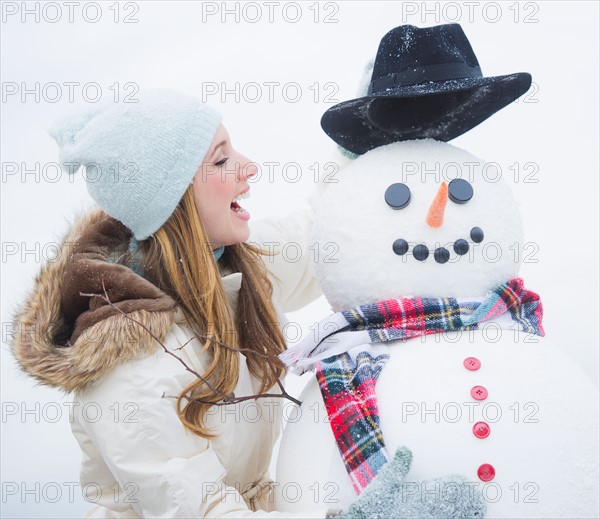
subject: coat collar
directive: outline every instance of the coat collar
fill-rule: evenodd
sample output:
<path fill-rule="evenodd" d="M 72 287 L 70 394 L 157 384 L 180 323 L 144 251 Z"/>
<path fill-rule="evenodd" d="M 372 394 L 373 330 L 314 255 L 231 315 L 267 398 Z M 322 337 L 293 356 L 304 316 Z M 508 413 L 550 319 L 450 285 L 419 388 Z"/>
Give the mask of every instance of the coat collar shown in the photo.
<path fill-rule="evenodd" d="M 33 288 L 23 303 L 11 316 L 16 330 L 10 344 L 10 348 L 21 369 L 42 383 L 68 392 L 83 389 L 118 364 L 142 354 L 152 353 L 161 347 L 148 332 L 131 321 L 129 317 L 144 325 L 162 342 L 168 334 L 174 322 L 185 323 L 183 313 L 170 296 L 126 266 L 114 262 L 115 256 L 127 250 L 131 235 L 127 227 L 97 208 L 77 218 L 62 239 L 57 258 L 42 267 L 35 279 Z M 224 288 L 231 306 L 235 309 L 242 278 L 242 273 L 226 273 L 222 278 Z M 103 282 L 112 303 L 125 313 L 127 317 L 98 298 L 81 296 L 79 292 L 103 294 Z"/>

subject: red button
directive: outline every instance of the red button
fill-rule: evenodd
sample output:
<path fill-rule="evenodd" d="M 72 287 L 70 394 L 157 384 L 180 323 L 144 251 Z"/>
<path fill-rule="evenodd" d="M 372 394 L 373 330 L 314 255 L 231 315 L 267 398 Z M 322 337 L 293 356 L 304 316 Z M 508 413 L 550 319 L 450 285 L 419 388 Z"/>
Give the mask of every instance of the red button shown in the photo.
<path fill-rule="evenodd" d="M 488 437 L 491 431 L 490 426 L 485 422 L 476 422 L 473 427 L 473 431 L 474 435 L 478 438 L 483 439 Z"/>
<path fill-rule="evenodd" d="M 464 365 L 466 369 L 473 371 L 477 370 L 481 367 L 481 363 L 478 358 L 472 357 L 467 357 L 463 362 Z"/>
<path fill-rule="evenodd" d="M 477 473 L 480 480 L 487 482 L 491 481 L 495 476 L 495 470 L 493 466 L 489 464 L 482 464 L 478 469 Z"/>
<path fill-rule="evenodd" d="M 471 396 L 476 400 L 483 400 L 487 398 L 488 394 L 488 392 L 486 388 L 482 386 L 474 386 L 471 390 Z"/>

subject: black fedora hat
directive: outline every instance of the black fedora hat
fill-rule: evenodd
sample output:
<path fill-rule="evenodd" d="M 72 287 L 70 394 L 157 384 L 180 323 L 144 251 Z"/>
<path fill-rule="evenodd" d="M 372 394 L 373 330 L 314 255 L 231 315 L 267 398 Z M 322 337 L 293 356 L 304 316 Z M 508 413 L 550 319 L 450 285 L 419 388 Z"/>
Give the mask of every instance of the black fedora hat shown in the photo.
<path fill-rule="evenodd" d="M 531 85 L 531 74 L 523 72 L 491 77 L 483 77 L 478 61 L 460 24 L 454 23 L 422 28 L 406 24 L 389 31 L 382 39 L 378 49 L 368 90 L 364 97 L 339 103 L 322 114 L 321 125 L 326 134 L 343 148 L 357 154 L 362 154 L 376 147 L 398 141 L 425 138 L 448 141 L 468 131 L 525 93 Z"/>

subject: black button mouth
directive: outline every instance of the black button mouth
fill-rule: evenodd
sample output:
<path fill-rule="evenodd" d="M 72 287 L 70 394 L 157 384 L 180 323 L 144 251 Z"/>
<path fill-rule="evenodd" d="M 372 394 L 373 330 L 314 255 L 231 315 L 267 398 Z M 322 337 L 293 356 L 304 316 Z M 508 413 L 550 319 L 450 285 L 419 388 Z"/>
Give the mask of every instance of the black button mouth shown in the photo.
<path fill-rule="evenodd" d="M 412 250 L 412 254 L 415 259 L 421 262 L 426 261 L 430 255 L 430 249 L 426 244 L 420 243 L 414 246 Z M 410 251 L 410 245 L 408 241 L 402 238 L 394 240 L 392 245 L 392 249 L 395 254 L 401 256 L 405 256 Z M 433 258 L 439 264 L 446 264 L 450 259 L 450 252 L 446 246 L 439 246 L 433 250 Z M 469 241 L 461 238 L 454 241 L 452 248 L 458 257 L 466 255 L 471 248 Z M 479 227 L 473 227 L 470 232 L 470 238 L 474 245 L 482 242 L 484 238 L 484 231 Z"/>
<path fill-rule="evenodd" d="M 449 260 L 450 256 L 450 252 L 444 247 L 440 247 L 435 250 L 434 254 L 434 258 L 437 263 L 443 264 L 447 262 Z"/>

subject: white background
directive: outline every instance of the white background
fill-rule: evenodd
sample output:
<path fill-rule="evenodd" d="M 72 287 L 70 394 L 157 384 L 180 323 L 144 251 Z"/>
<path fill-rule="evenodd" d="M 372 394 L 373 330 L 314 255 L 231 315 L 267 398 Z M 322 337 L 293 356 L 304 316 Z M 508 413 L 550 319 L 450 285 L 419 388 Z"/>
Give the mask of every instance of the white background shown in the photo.
<path fill-rule="evenodd" d="M 310 164 L 329 161 L 336 150 L 318 124 L 322 113 L 335 103 L 355 97 L 365 63 L 374 57 L 380 39 L 390 28 L 407 23 L 423 27 L 451 22 L 461 22 L 487 77 L 525 70 L 533 75 L 534 87 L 522 98 L 451 143 L 487 160 L 499 162 L 521 205 L 527 241 L 538 243 L 537 263 L 525 263 L 521 272 L 528 287 L 543 296 L 547 336 L 570 353 L 597 384 L 598 377 L 598 3 L 594 2 L 471 2 L 471 10 L 461 2 L 301 2 L 273 2 L 271 14 L 267 5 L 237 3 L 228 4 L 204 2 L 218 13 L 204 16 L 200 2 L 99 2 L 100 20 L 92 23 L 99 11 L 84 1 L 73 7 L 73 22 L 64 4 L 60 20 L 56 7 L 38 3 L 39 22 L 32 13 L 22 20 L 22 2 L 3 2 L 1 31 L 2 113 L 2 354 L 2 482 L 25 483 L 32 494 L 2 495 L 2 517 L 80 517 L 88 507 L 76 488 L 74 500 L 70 500 L 65 482 L 78 482 L 80 451 L 70 431 L 66 406 L 60 421 L 51 424 L 37 414 L 6 416 L 5 411 L 11 403 L 30 409 L 52 402 L 70 402 L 68 395 L 36 386 L 17 370 L 7 350 L 10 311 L 25 298 L 36 274 L 51 252 L 46 244 L 58 241 L 76 213 L 91 205 L 82 176 L 55 178 L 56 171 L 43 166 L 58 160 L 57 147 L 45 131 L 55 118 L 79 105 L 86 105 L 81 86 L 74 88 L 74 103 L 69 102 L 66 82 L 97 83 L 102 89 L 102 101 L 113 97 L 115 88 L 124 96 L 126 83 L 174 88 L 200 97 L 207 83 L 215 83 L 221 92 L 206 99 L 221 110 L 235 147 L 257 162 L 278 162 L 272 183 L 265 174 L 252 188 L 252 198 L 244 203 L 254 219 L 284 214 L 302 206 L 314 186 Z M 328 304 L 322 299 L 289 317 L 305 327 L 327 315 Z M 515 182 L 507 166 L 532 162 L 538 166 L 537 183 Z M 39 176 L 6 175 L 8 163 L 24 163 L 30 170 L 39 162 Z M 302 177 L 295 183 L 285 180 L 282 165 L 292 162 L 302 164 Z M 56 489 L 47 487 L 46 500 L 41 489 L 51 481 L 63 489 L 62 498 L 52 504 Z M 21 97 L 22 88 L 34 89 L 38 82 L 41 98 Z M 52 81 L 62 85 L 62 100 L 50 102 L 58 91 L 44 86 Z M 238 82 L 239 99 L 232 92 L 222 99 L 223 87 L 234 91 Z M 297 102 L 290 102 L 297 94 L 293 82 L 302 89 Z M 274 82 L 272 103 L 269 99 L 268 82 Z M 18 94 L 5 96 L 17 84 Z M 138 23 L 123 23 L 126 15 Z M 560 381 L 548 381 L 549 391 Z M 37 5 L 30 1 L 25 7 L 35 10 Z M 251 81 L 261 88 L 245 87 Z"/>

